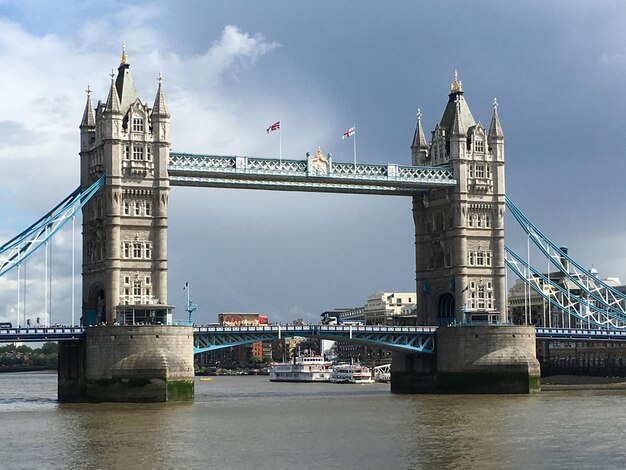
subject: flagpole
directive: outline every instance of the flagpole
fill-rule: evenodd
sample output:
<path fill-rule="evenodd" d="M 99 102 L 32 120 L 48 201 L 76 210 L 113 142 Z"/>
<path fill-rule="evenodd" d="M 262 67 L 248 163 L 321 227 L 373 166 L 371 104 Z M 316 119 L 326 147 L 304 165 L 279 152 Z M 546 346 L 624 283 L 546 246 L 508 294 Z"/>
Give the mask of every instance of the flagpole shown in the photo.
<path fill-rule="evenodd" d="M 187 296 L 187 305 L 186 310 L 188 314 L 188 321 L 191 322 L 191 315 L 190 296 L 190 291 L 189 280 L 185 282 L 184 290 L 186 290 Z"/>
<path fill-rule="evenodd" d="M 282 121 L 279 128 L 278 129 L 278 158 L 282 163 L 283 159 L 283 130 Z"/>
<path fill-rule="evenodd" d="M 353 143 L 353 148 L 354 166 L 355 170 L 356 168 L 356 126 L 355 124 L 353 125 L 354 133 L 353 138 L 354 136 Z"/>

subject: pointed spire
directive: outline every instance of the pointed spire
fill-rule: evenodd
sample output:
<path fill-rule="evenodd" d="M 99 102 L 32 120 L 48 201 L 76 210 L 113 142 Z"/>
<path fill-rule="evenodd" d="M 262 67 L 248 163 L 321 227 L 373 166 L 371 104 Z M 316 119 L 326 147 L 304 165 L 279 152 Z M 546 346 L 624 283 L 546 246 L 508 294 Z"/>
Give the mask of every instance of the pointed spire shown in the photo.
<path fill-rule="evenodd" d="M 95 127 L 95 118 L 94 111 L 92 106 L 91 97 L 91 90 L 89 84 L 86 91 L 87 95 L 87 100 L 83 116 L 80 127 Z"/>
<path fill-rule="evenodd" d="M 455 93 L 462 92 L 462 83 L 458 78 L 458 73 L 456 69 L 454 71 L 454 79 L 450 86 L 451 92 L 451 93 Z"/>
<path fill-rule="evenodd" d="M 450 86 L 450 91 L 447 104 L 440 122 L 440 127 L 446 131 L 446 135 L 450 135 L 452 133 L 452 129 L 454 122 L 458 115 L 464 125 L 462 129 L 462 134 L 466 135 L 468 129 L 476 124 L 476 122 L 466 101 L 462 89 L 462 84 L 458 77 L 458 71 L 454 70 L 454 80 Z"/>
<path fill-rule="evenodd" d="M 107 99 L 105 110 L 110 112 L 114 112 L 119 113 L 120 111 L 120 103 L 118 94 L 115 85 L 115 73 L 112 68 L 111 75 L 111 85 Z"/>
<path fill-rule="evenodd" d="M 162 87 L 163 77 L 161 72 L 159 72 L 158 81 L 158 87 L 157 92 L 154 103 L 152 114 L 154 116 L 158 116 L 169 117 L 169 115 Z"/>
<path fill-rule="evenodd" d="M 497 111 L 498 105 L 497 100 L 498 99 L 494 98 L 493 105 L 493 112 L 491 120 L 490 127 L 488 133 L 488 137 L 492 139 L 495 138 L 502 138 L 504 137 L 499 118 Z"/>
<path fill-rule="evenodd" d="M 450 133 L 451 131 L 451 136 L 466 136 L 466 129 L 463 123 L 461 108 L 461 100 L 459 96 L 457 96 L 455 102 L 455 113 L 453 117 L 452 127 Z"/>
<path fill-rule="evenodd" d="M 130 72 L 130 65 L 128 61 L 128 57 L 126 51 L 126 44 L 122 42 L 122 54 L 119 65 L 117 78 L 115 84 L 120 104 L 120 110 L 126 112 L 129 106 L 135 102 L 138 98 L 138 94 L 134 85 L 131 73 Z"/>
<path fill-rule="evenodd" d="M 426 140 L 421 121 L 421 111 L 418 107 L 417 114 L 417 124 L 412 144 L 411 149 L 418 149 L 422 150 L 428 148 L 428 144 Z"/>
<path fill-rule="evenodd" d="M 120 61 L 120 65 L 124 65 L 128 64 L 128 59 L 126 51 L 126 46 L 125 42 L 122 42 L 122 53 Z"/>

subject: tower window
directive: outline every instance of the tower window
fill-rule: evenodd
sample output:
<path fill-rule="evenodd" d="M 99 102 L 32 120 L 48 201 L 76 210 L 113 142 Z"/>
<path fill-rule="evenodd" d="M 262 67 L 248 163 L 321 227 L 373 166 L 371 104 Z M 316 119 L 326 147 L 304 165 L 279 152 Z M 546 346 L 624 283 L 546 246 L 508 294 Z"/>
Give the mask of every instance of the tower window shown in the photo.
<path fill-rule="evenodd" d="M 444 217 L 442 212 L 438 212 L 435 216 L 435 230 L 436 232 L 440 232 L 444 230 L 444 223 L 443 221 Z"/>
<path fill-rule="evenodd" d="M 491 266 L 492 262 L 492 255 L 491 251 L 472 251 L 468 253 L 468 262 L 470 266 Z"/>
<path fill-rule="evenodd" d="M 152 147 L 148 146 L 146 148 L 146 158 L 149 162 L 152 158 L 152 155 L 151 148 Z"/>
<path fill-rule="evenodd" d="M 124 150 L 124 158 L 126 159 L 130 159 L 130 147 L 129 145 L 125 145 Z"/>
<path fill-rule="evenodd" d="M 130 253 L 131 249 L 130 246 L 131 244 L 127 242 L 125 242 L 124 245 L 124 258 L 130 258 Z"/>
<path fill-rule="evenodd" d="M 474 150 L 477 152 L 484 152 L 484 142 L 481 140 L 476 140 L 474 143 Z"/>
<path fill-rule="evenodd" d="M 134 212 L 135 216 L 139 216 L 140 214 L 140 204 L 136 201 L 134 205 Z"/>
<path fill-rule="evenodd" d="M 133 160 L 143 160 L 143 147 L 139 146 L 133 146 Z"/>
<path fill-rule="evenodd" d="M 140 243 L 137 243 L 133 244 L 133 257 L 136 258 L 141 258 L 141 252 L 142 252 Z"/>
<path fill-rule="evenodd" d="M 124 215 L 129 215 L 130 213 L 130 203 L 127 201 L 125 201 L 124 204 Z"/>
<path fill-rule="evenodd" d="M 150 259 L 151 257 L 151 246 L 149 243 L 145 245 L 145 258 Z"/>
<path fill-rule="evenodd" d="M 478 178 L 484 178 L 484 166 L 481 164 L 477 164 L 475 168 L 475 177 Z"/>
<path fill-rule="evenodd" d="M 132 131 L 135 132 L 143 132 L 144 130 L 144 122 L 142 118 L 133 118 L 132 123 Z"/>
<path fill-rule="evenodd" d="M 151 202 L 146 202 L 145 207 L 145 215 L 147 216 L 151 216 L 152 214 L 152 206 Z"/>

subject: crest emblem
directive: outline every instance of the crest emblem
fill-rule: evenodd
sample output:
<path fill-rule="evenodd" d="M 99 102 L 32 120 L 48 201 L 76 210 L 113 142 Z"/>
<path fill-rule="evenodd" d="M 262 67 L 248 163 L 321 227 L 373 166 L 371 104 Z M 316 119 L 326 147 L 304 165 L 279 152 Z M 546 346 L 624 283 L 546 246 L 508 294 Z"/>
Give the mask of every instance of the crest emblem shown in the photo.
<path fill-rule="evenodd" d="M 318 147 L 316 155 L 312 157 L 310 155 L 308 158 L 308 162 L 309 174 L 313 176 L 328 176 L 330 173 L 330 163 L 329 158 L 323 155 L 321 151 L 320 147 Z"/>

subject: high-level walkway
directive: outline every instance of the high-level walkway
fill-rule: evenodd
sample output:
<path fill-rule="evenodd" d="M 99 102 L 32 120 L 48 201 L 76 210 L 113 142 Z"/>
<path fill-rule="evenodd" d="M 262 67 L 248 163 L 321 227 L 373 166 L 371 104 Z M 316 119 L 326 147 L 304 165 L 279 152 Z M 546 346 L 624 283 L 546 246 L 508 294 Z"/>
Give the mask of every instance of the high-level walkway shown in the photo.
<path fill-rule="evenodd" d="M 261 158 L 242 156 L 203 155 L 171 152 L 169 156 L 168 172 L 171 186 L 197 186 L 221 188 L 235 188 L 368 194 L 403 195 L 407 196 L 439 187 L 451 187 L 457 184 L 451 167 L 404 166 L 395 164 L 359 164 L 334 162 L 331 157 L 319 154 L 304 160 L 296 160 Z"/>

